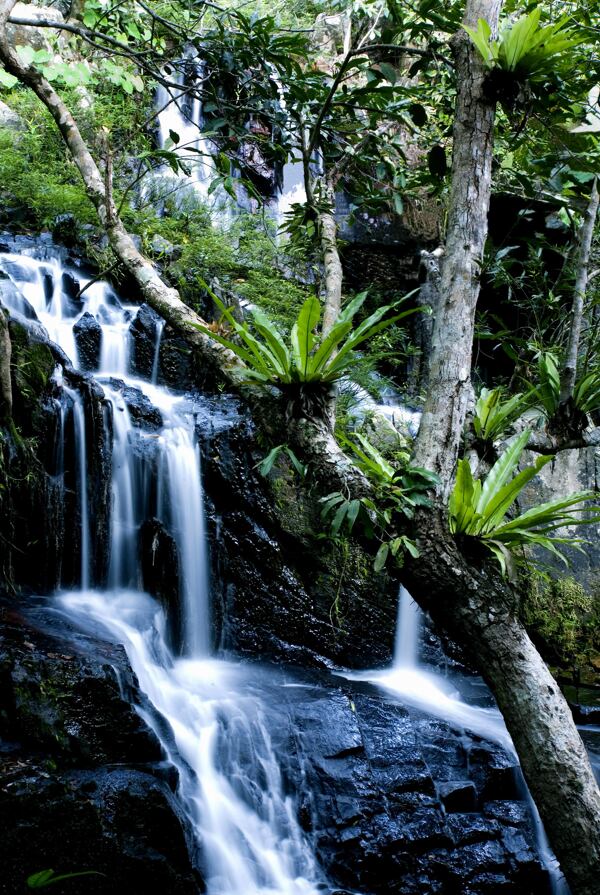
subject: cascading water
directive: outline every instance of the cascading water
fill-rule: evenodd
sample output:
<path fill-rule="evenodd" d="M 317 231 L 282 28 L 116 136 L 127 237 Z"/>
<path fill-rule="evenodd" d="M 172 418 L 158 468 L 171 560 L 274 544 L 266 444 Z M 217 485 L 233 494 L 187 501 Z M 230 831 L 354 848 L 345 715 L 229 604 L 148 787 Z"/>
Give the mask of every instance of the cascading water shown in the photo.
<path fill-rule="evenodd" d="M 469 704 L 463 700 L 459 690 L 451 680 L 429 669 L 419 661 L 422 620 L 422 612 L 405 587 L 401 586 L 399 592 L 395 649 L 392 667 L 380 671 L 366 672 L 346 675 L 352 679 L 369 680 L 400 698 L 401 702 L 442 720 L 460 730 L 468 730 L 480 737 L 498 744 L 510 754 L 517 766 L 518 757 L 510 736 L 500 712 L 497 708 L 485 708 Z M 538 852 L 549 874 L 553 895 L 568 895 L 569 890 L 556 859 L 549 845 L 538 811 L 523 780 L 520 785 L 523 799 L 527 801 L 533 819 Z"/>
<path fill-rule="evenodd" d="M 108 284 L 87 280 L 76 268 L 66 268 L 56 256 L 44 261 L 27 255 L 0 254 L 0 264 L 16 286 L 13 313 L 38 317 L 73 362 L 79 353 L 72 327 L 86 314 L 93 315 L 102 332 L 94 377 L 101 383 L 112 420 L 112 485 L 110 555 L 107 590 L 90 590 L 95 584 L 91 571 L 94 535 L 88 500 L 87 416 L 83 392 L 62 387 L 71 407 L 76 457 L 73 478 L 78 494 L 81 549 L 80 590 L 57 595 L 57 603 L 82 627 L 102 625 L 107 635 L 124 645 L 141 687 L 170 728 L 145 714 L 179 773 L 179 798 L 195 835 L 195 859 L 205 881 L 207 895 L 314 895 L 323 888 L 311 849 L 297 821 L 292 797 L 286 794 L 278 761 L 262 716 L 261 702 L 255 694 L 247 693 L 249 672 L 243 667 L 210 658 L 210 616 L 200 459 L 192 400 L 132 375 L 128 328 L 136 307 L 122 305 Z M 161 520 L 177 547 L 183 620 L 182 657 L 173 656 L 166 644 L 166 618 L 153 599 L 141 591 L 138 549 L 139 526 L 152 516 Z M 135 426 L 124 393 L 127 388 L 139 390 L 161 414 L 163 424 L 159 432 L 148 433 Z M 151 379 L 158 379 L 162 327 L 158 329 Z M 60 371 L 56 372 L 57 387 L 63 385 Z"/>

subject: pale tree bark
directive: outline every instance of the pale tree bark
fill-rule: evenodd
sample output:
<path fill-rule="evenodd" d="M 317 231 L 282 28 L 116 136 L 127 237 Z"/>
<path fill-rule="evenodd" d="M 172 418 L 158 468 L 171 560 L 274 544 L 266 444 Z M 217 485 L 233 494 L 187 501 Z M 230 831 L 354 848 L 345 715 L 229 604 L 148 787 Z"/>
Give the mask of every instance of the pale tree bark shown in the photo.
<path fill-rule="evenodd" d="M 452 178 L 447 231 L 440 287 L 440 300 L 434 321 L 426 403 L 416 447 L 416 463 L 439 474 L 441 481 L 441 495 L 448 495 L 454 471 L 471 393 L 470 377 L 475 309 L 480 290 L 479 277 L 487 231 L 487 219 L 491 190 L 491 177 L 495 105 L 484 96 L 485 70 L 481 58 L 474 50 L 466 33 L 461 31 L 453 40 L 456 63 L 457 95 L 453 135 Z M 468 0 L 463 24 L 476 27 L 478 18 L 484 18 L 495 32 L 503 0 Z"/>
<path fill-rule="evenodd" d="M 326 204 L 327 210 L 321 211 L 319 215 L 321 250 L 323 259 L 324 281 L 324 306 L 322 324 L 322 335 L 326 336 L 332 328 L 341 312 L 343 273 L 338 245 L 337 230 L 337 225 L 335 217 L 335 191 L 334 186 L 330 179 L 324 177 L 324 194 L 322 198 Z"/>
<path fill-rule="evenodd" d="M 594 229 L 598 212 L 599 198 L 597 178 L 594 178 L 589 202 L 587 206 L 579 238 L 579 247 L 576 277 L 570 322 L 568 345 L 561 378 L 560 404 L 565 404 L 573 398 L 574 388 L 576 381 L 585 303 L 589 272 L 589 266 Z"/>

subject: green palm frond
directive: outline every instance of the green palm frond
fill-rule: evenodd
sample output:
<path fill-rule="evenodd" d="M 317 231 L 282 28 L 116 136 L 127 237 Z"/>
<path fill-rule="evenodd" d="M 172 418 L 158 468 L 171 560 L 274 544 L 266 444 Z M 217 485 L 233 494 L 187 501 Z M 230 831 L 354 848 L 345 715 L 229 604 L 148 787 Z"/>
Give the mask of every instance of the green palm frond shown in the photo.
<path fill-rule="evenodd" d="M 518 393 L 504 399 L 504 390 L 500 387 L 493 389 L 482 388 L 475 406 L 475 411 L 473 421 L 473 426 L 476 436 L 485 441 L 493 441 L 505 435 L 513 424 L 529 407 L 532 401 L 529 394 Z"/>
<path fill-rule="evenodd" d="M 563 17 L 557 23 L 540 26 L 541 9 L 537 6 L 532 12 L 519 18 L 516 22 L 506 25 L 502 30 L 497 40 L 492 40 L 490 25 L 484 20 L 480 18 L 476 29 L 462 25 L 488 67 L 497 67 L 521 77 L 534 81 L 556 68 L 565 52 L 574 48 L 583 42 L 585 36 L 576 34 L 573 29 L 568 27 L 568 16 Z"/>
<path fill-rule="evenodd" d="M 357 349 L 376 334 L 417 312 L 427 312 L 426 308 L 413 308 L 393 313 L 399 306 L 415 294 L 415 290 L 396 302 L 379 308 L 353 329 L 352 320 L 365 301 L 366 293 L 359 294 L 344 308 L 327 336 L 321 339 L 318 330 L 321 314 L 321 304 L 314 295 L 305 301 L 291 330 L 288 346 L 276 327 L 262 311 L 255 309 L 251 312 L 251 323 L 239 322 L 216 294 L 208 290 L 232 331 L 231 337 L 216 333 L 206 325 L 194 324 L 199 330 L 233 352 L 245 367 L 244 374 L 248 382 L 275 386 L 283 390 L 295 384 L 319 383 L 330 384 L 341 378 L 354 363 Z"/>
<path fill-rule="evenodd" d="M 600 522 L 600 513 L 596 508 L 584 519 L 580 514 L 589 509 L 589 502 L 599 498 L 593 491 L 582 491 L 535 506 L 508 520 L 507 515 L 524 488 L 553 457 L 541 455 L 534 464 L 516 472 L 531 433 L 528 429 L 521 434 L 513 439 L 483 481 L 474 479 L 467 459 L 459 461 L 455 485 L 449 499 L 449 524 L 451 532 L 479 539 L 497 558 L 505 573 L 510 552 L 528 545 L 543 547 L 564 560 L 559 545 L 579 546 L 581 539 L 554 533 L 568 526 Z"/>

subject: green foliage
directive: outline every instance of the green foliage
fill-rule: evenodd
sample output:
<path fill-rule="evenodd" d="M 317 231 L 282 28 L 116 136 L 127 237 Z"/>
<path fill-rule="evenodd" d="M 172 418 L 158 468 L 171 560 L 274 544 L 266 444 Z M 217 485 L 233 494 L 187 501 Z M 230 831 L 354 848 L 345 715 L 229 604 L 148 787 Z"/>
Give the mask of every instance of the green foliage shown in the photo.
<path fill-rule="evenodd" d="M 344 529 L 349 535 L 358 523 L 366 539 L 379 539 L 380 543 L 374 560 L 374 571 L 381 571 L 390 557 L 401 563 L 403 554 L 407 551 L 414 559 L 420 555 L 416 544 L 407 536 L 393 530 L 399 518 L 412 519 L 416 506 L 430 506 L 428 493 L 439 480 L 435 474 L 420 467 L 415 467 L 406 462 L 396 466 L 391 463 L 361 434 L 355 433 L 358 443 L 347 438 L 342 439 L 343 446 L 350 449 L 357 464 L 374 485 L 375 491 L 374 499 L 366 498 L 349 500 L 341 493 L 335 492 L 322 499 L 322 518 L 329 521 L 331 534 L 335 537 Z"/>
<path fill-rule="evenodd" d="M 533 387 L 531 391 L 532 402 L 539 407 L 547 419 L 551 419 L 558 411 L 560 403 L 560 375 L 557 356 L 553 352 L 547 351 L 539 355 L 537 367 L 538 381 Z"/>
<path fill-rule="evenodd" d="M 80 175 L 65 149 L 64 144 L 48 112 L 29 90 L 17 87 L 3 98 L 22 120 L 25 128 L 21 131 L 0 128 L 0 194 L 8 207 L 19 207 L 24 225 L 40 230 L 51 225 L 57 215 L 69 213 L 74 215 L 79 225 L 98 225 L 96 212 L 83 187 Z M 130 152 L 143 146 L 147 139 L 141 128 L 147 106 L 104 83 L 89 97 L 93 100 L 90 106 L 81 107 L 82 96 L 76 90 L 64 88 L 61 93 L 77 118 L 84 137 L 94 152 L 98 153 L 98 136 L 102 127 L 110 133 L 115 155 L 115 191 L 118 199 L 122 184 L 130 178 Z"/>
<path fill-rule="evenodd" d="M 483 441 L 493 441 L 504 436 L 515 422 L 525 411 L 531 405 L 528 397 L 520 393 L 511 396 L 504 400 L 504 391 L 501 386 L 491 390 L 483 387 L 476 403 L 473 421 L 473 426 L 476 436 Z"/>
<path fill-rule="evenodd" d="M 95 871 L 81 871 L 59 874 L 50 868 L 30 875 L 27 879 L 27 888 L 32 889 L 43 888 L 63 881 L 86 876 L 105 876 L 105 874 Z"/>
<path fill-rule="evenodd" d="M 307 471 L 307 466 L 300 461 L 292 449 L 287 444 L 281 444 L 273 448 L 257 466 L 259 471 L 262 476 L 267 477 L 273 468 L 278 458 L 286 454 L 293 467 L 301 478 L 305 478 Z"/>
<path fill-rule="evenodd" d="M 566 526 L 598 522 L 600 518 L 597 512 L 585 519 L 579 515 L 597 495 L 590 491 L 583 491 L 535 506 L 508 520 L 507 515 L 524 488 L 553 457 L 549 456 L 538 457 L 533 464 L 517 472 L 518 465 L 531 433 L 526 429 L 522 434 L 514 438 L 483 481 L 474 479 L 467 458 L 459 461 L 455 485 L 449 500 L 449 525 L 452 533 L 476 538 L 496 556 L 505 575 L 512 551 L 525 546 L 541 546 L 565 561 L 557 544 L 577 546 L 581 541 L 571 537 L 552 534 L 557 530 Z"/>
<path fill-rule="evenodd" d="M 463 25 L 488 67 L 497 67 L 532 81 L 538 80 L 555 68 L 559 57 L 583 42 L 583 38 L 566 25 L 571 20 L 567 15 L 554 24 L 540 27 L 541 7 L 536 7 L 532 12 L 518 19 L 515 23 L 506 25 L 501 31 L 498 40 L 492 40 L 490 25 L 483 19 L 479 19 L 477 30 Z"/>
<path fill-rule="evenodd" d="M 27 123 L 27 131 L 21 134 L 0 129 L 0 186 L 2 203 L 10 207 L 16 205 L 25 211 L 25 220 L 31 226 L 42 228 L 49 226 L 57 215 L 64 213 L 74 213 L 81 224 L 90 223 L 97 221 L 94 209 L 83 188 L 77 171 L 67 159 L 59 136 L 50 121 L 37 113 Z"/>
<path fill-rule="evenodd" d="M 593 369 L 578 379 L 574 387 L 573 396 L 573 401 L 576 408 L 586 415 L 595 412 L 600 408 L 600 369 Z"/>
<path fill-rule="evenodd" d="M 230 311 L 213 292 L 212 297 L 240 341 L 236 342 L 199 324 L 199 329 L 235 353 L 245 366 L 244 374 L 248 382 L 276 386 L 283 390 L 294 384 L 331 384 L 341 378 L 354 362 L 356 349 L 375 334 L 414 313 L 415 309 L 407 310 L 385 317 L 409 296 L 391 305 L 380 307 L 353 329 L 353 318 L 365 302 L 366 292 L 356 296 L 341 313 L 327 336 L 319 338 L 315 333 L 321 317 L 321 303 L 314 295 L 304 302 L 292 328 L 288 345 L 268 317 L 257 308 L 252 310 L 252 326 L 244 322 L 238 322 Z"/>
<path fill-rule="evenodd" d="M 581 667 L 600 654 L 600 625 L 598 600 L 584 589 L 575 579 L 568 577 L 555 579 L 544 573 L 537 573 L 529 577 L 530 585 L 524 596 L 521 611 L 522 619 L 547 660 L 564 668 Z"/>
<path fill-rule="evenodd" d="M 549 422 L 560 413 L 560 401 L 561 381 L 557 356 L 551 351 L 539 354 L 538 363 L 538 381 L 532 388 L 527 397 L 531 404 L 538 406 Z M 585 416 L 600 409 L 600 369 L 592 369 L 578 378 L 575 384 L 573 392 L 573 407 Z"/>

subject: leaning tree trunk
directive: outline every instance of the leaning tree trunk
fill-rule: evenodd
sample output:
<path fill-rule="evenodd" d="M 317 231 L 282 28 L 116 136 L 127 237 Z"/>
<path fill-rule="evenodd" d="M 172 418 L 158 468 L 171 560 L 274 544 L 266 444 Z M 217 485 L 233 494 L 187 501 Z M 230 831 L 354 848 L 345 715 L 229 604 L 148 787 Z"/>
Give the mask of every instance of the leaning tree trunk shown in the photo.
<path fill-rule="evenodd" d="M 500 576 L 494 561 L 478 555 L 466 560 L 450 537 L 441 518 L 428 514 L 420 520 L 418 542 L 421 558 L 407 565 L 403 572 L 402 580 L 437 624 L 459 643 L 468 657 L 481 672 L 492 690 L 512 738 L 526 780 L 539 811 L 551 844 L 574 895 L 595 895 L 600 877 L 600 794 L 584 747 L 567 704 L 559 688 L 516 615 L 515 593 Z"/>
<path fill-rule="evenodd" d="M 416 447 L 416 462 L 437 472 L 441 481 L 435 508 L 420 513 L 415 526 L 421 559 L 407 563 L 403 578 L 417 600 L 445 630 L 461 644 L 486 679 L 497 700 L 518 753 L 525 776 L 554 849 L 574 895 L 590 895 L 597 891 L 600 874 L 600 793 L 566 701 L 518 619 L 513 590 L 502 579 L 497 568 L 479 556 L 464 557 L 448 531 L 446 501 L 452 482 L 471 391 L 470 377 L 475 311 L 479 290 L 479 275 L 488 226 L 495 109 L 484 91 L 485 71 L 465 32 L 455 38 L 457 93 L 454 133 L 451 195 L 439 302 L 435 318 L 429 372 L 427 399 Z M 473 27 L 482 17 L 496 30 L 502 0 L 468 0 L 464 23 Z"/>
<path fill-rule="evenodd" d="M 576 380 L 586 293 L 587 287 L 590 256 L 595 224 L 598 212 L 599 198 L 597 178 L 594 178 L 589 202 L 585 214 L 579 240 L 579 248 L 576 277 L 571 313 L 568 345 L 561 379 L 560 404 L 564 405 L 572 399 Z"/>

